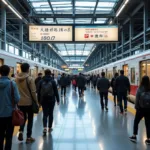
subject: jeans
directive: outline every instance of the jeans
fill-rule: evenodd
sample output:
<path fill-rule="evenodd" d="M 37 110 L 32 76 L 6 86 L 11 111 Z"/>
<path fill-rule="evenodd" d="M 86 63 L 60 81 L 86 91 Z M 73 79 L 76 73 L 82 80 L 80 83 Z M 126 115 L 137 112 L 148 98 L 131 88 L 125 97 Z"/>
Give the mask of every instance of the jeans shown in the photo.
<path fill-rule="evenodd" d="M 138 111 L 137 109 L 135 118 L 134 123 L 134 130 L 133 128 L 134 132 L 134 135 L 137 135 L 138 133 L 138 125 L 141 119 L 144 117 L 145 121 L 146 130 L 147 136 L 147 138 L 150 138 L 150 110 L 147 110 L 141 109 L 139 110 Z"/>
<path fill-rule="evenodd" d="M 23 125 L 21 127 L 20 125 L 20 130 L 18 131 L 23 132 L 24 130 L 25 124 L 27 119 L 28 119 L 27 130 L 27 138 L 30 138 L 32 134 L 33 120 L 33 115 L 32 106 L 19 106 L 20 110 L 23 112 L 25 121 Z"/>
<path fill-rule="evenodd" d="M 0 116 L 0 150 L 4 150 L 3 149 L 7 150 L 11 150 L 12 144 L 12 139 L 14 128 L 14 126 L 12 124 L 12 117 L 5 117 L 1 118 Z M 5 147 L 4 149 L 4 139 L 6 140 Z"/>
<path fill-rule="evenodd" d="M 78 87 L 79 96 L 81 96 L 83 94 L 84 88 L 82 87 Z"/>
<path fill-rule="evenodd" d="M 55 103 L 55 102 L 56 101 L 42 104 L 43 112 L 43 127 L 46 128 L 47 126 L 47 119 L 49 119 L 49 122 L 48 127 L 51 128 L 52 127 L 53 119 L 53 114 Z"/>
<path fill-rule="evenodd" d="M 122 100 L 124 100 L 124 109 L 127 109 L 127 92 L 118 92 L 118 97 L 120 108 L 120 110 L 123 114 L 123 109 Z"/>
<path fill-rule="evenodd" d="M 108 92 L 100 92 L 100 97 L 101 107 L 104 108 L 104 106 L 103 97 L 105 100 L 105 107 L 107 107 L 108 103 Z"/>
<path fill-rule="evenodd" d="M 66 86 L 61 86 L 61 95 L 63 95 L 63 91 L 64 91 L 64 95 L 66 95 Z"/>

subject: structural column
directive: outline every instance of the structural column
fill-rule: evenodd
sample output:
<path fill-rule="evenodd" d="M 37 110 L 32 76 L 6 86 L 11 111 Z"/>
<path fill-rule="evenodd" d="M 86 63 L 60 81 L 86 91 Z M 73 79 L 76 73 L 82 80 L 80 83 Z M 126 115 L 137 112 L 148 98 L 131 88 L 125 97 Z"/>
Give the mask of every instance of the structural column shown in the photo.
<path fill-rule="evenodd" d="M 131 55 L 132 48 L 132 44 L 133 30 L 133 18 L 130 18 L 129 31 L 129 39 L 130 41 L 129 45 L 130 51 L 130 57 Z"/>
<path fill-rule="evenodd" d="M 23 52 L 23 25 L 22 21 L 20 21 L 19 28 L 19 39 L 21 43 L 20 42 L 20 46 L 19 55 L 22 56 Z"/>
<path fill-rule="evenodd" d="M 1 27 L 3 31 L 2 39 L 2 43 L 1 48 L 2 49 L 6 51 L 6 10 L 5 5 L 1 2 L 0 1 L 1 7 Z"/>

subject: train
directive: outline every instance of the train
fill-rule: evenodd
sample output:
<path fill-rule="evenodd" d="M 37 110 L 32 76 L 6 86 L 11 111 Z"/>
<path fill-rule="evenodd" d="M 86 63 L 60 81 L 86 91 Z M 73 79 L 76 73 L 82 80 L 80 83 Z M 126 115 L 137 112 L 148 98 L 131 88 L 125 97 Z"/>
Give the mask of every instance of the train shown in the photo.
<path fill-rule="evenodd" d="M 15 75 L 21 72 L 20 65 L 21 67 L 21 64 L 25 62 L 30 64 L 30 75 L 35 79 L 37 77 L 38 73 L 42 73 L 44 76 L 44 70 L 46 69 L 50 69 L 55 76 L 57 77 L 58 74 L 66 73 L 65 72 L 61 70 L 44 64 L 33 61 L 16 55 L 14 54 L 12 54 L 2 50 L 0 50 L 0 66 L 4 64 L 9 66 L 10 68 L 10 72 L 9 77 L 11 77 L 11 74 L 15 74 Z"/>
<path fill-rule="evenodd" d="M 116 72 L 120 73 L 119 72 L 120 70 L 124 70 L 124 74 L 129 78 L 131 85 L 131 91 L 129 96 L 128 94 L 128 99 L 133 103 L 135 103 L 135 100 L 136 92 L 138 88 L 140 83 L 143 76 L 146 75 L 150 77 L 150 50 L 148 50 L 139 54 L 136 54 L 127 58 L 125 58 L 121 60 L 111 63 L 102 67 L 97 68 L 86 73 L 87 74 L 91 74 L 89 75 L 96 74 L 101 74 L 99 73 L 104 72 L 106 73 L 106 77 L 110 80 L 111 80 Z M 112 92 L 112 91 L 111 87 L 109 91 Z"/>

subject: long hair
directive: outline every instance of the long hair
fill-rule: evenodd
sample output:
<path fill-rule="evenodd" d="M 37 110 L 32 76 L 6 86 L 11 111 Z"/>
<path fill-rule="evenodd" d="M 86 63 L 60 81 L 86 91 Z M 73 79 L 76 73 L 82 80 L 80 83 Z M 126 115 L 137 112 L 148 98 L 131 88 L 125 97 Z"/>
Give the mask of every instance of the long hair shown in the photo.
<path fill-rule="evenodd" d="M 140 86 L 140 87 L 144 87 L 145 91 L 150 91 L 150 80 L 148 76 L 143 76 L 142 79 Z"/>

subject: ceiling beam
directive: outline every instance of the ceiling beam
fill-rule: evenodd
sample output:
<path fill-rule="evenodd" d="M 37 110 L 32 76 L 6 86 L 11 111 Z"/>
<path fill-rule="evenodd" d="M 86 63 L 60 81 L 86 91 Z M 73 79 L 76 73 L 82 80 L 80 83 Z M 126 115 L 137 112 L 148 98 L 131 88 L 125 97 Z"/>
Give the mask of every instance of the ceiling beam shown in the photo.
<path fill-rule="evenodd" d="M 91 24 L 94 23 L 94 19 L 95 17 L 96 11 L 99 1 L 100 0 L 97 0 L 96 3 L 93 13 L 93 16 L 91 20 Z"/>
<path fill-rule="evenodd" d="M 95 14 L 95 16 L 93 17 L 93 14 L 75 14 L 74 16 L 71 14 L 55 14 L 55 16 L 52 14 L 32 14 L 34 15 L 29 15 L 29 17 L 34 18 L 108 18 L 114 17 L 114 14 Z"/>

